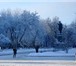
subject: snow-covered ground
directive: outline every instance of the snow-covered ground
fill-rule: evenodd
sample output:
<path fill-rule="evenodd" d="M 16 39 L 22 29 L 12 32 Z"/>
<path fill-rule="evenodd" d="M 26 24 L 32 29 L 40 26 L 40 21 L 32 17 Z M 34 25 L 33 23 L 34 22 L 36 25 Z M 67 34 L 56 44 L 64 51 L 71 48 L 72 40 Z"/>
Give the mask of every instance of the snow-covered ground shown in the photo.
<path fill-rule="evenodd" d="M 35 53 L 35 49 L 18 49 L 17 57 L 15 58 L 13 58 L 13 53 L 12 49 L 1 50 L 0 53 L 0 60 L 75 60 L 75 56 L 76 50 L 75 48 L 69 50 L 67 54 L 65 51 L 60 51 L 52 52 L 52 49 L 48 48 L 50 49 L 39 49 L 39 53 Z"/>
<path fill-rule="evenodd" d="M 17 50 L 18 55 L 19 54 L 23 53 L 21 54 L 26 53 L 24 54 L 31 53 L 35 53 L 35 49 L 31 48 L 28 49 L 28 48 L 23 49 L 21 48 Z M 6 49 L 4 50 L 0 50 L 0 56 L 5 55 L 9 55 L 13 54 L 13 50 L 11 49 Z M 52 51 L 52 49 L 48 48 L 50 49 L 44 48 L 46 49 L 43 48 L 41 49 L 39 49 L 39 51 L 40 53 L 50 51 Z"/>
<path fill-rule="evenodd" d="M 48 52 L 38 53 L 31 53 L 27 56 L 75 56 L 76 50 L 76 49 L 69 49 L 68 53 L 66 53 L 65 51 L 61 51 L 51 52 L 46 51 Z"/>
<path fill-rule="evenodd" d="M 67 61 L 61 60 L 63 61 L 59 60 L 53 60 L 55 61 L 51 60 L 42 60 L 44 61 L 40 60 L 35 61 L 37 60 L 10 60 L 12 61 L 8 60 L 3 60 L 1 61 L 0 62 L 0 66 L 76 66 L 76 62 L 74 61 Z"/>

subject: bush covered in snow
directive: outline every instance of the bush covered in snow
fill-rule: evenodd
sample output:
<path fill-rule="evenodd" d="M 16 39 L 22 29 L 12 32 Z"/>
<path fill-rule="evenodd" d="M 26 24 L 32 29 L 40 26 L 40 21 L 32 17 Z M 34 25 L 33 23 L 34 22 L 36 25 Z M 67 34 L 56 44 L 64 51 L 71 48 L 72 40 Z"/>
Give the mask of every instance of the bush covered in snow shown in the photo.
<path fill-rule="evenodd" d="M 4 36 L 3 34 L 0 34 L 0 47 L 2 48 L 6 48 L 10 47 L 11 43 L 10 45 L 11 42 L 9 38 Z"/>

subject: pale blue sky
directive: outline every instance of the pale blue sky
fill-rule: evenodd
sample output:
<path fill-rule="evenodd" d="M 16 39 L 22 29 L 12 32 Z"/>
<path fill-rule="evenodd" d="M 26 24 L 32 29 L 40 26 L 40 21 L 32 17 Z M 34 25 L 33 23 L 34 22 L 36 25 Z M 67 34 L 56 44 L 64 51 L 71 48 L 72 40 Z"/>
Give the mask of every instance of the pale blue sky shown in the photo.
<path fill-rule="evenodd" d="M 0 10 L 4 9 L 8 9 L 9 8 L 14 10 L 15 9 L 19 9 L 17 8 L 21 9 L 25 9 L 32 12 L 37 11 L 41 17 L 41 18 L 45 18 L 50 17 L 51 19 L 55 16 L 58 16 L 62 22 L 62 23 L 67 24 L 69 24 L 75 19 L 76 15 L 76 2 L 51 2 L 47 1 L 46 3 L 46 0 L 43 1 L 45 2 L 35 2 L 34 0 L 31 2 L 30 3 L 29 0 L 27 1 L 29 2 L 22 2 L 24 1 L 24 0 L 21 2 L 16 2 L 19 0 L 17 0 L 14 2 L 14 0 L 9 0 L 11 1 L 7 0 L 6 1 L 8 2 L 0 2 Z M 13 1 L 13 2 L 9 2 L 12 1 Z M 2 1 L 3 1 L 4 0 L 2 0 Z M 20 1 L 21 1 L 22 0 L 20 0 Z M 39 0 L 39 1 L 40 1 L 41 0 Z M 73 0 L 73 1 L 74 1 L 75 0 Z"/>
<path fill-rule="evenodd" d="M 76 0 L 0 0 L 0 2 L 76 2 Z"/>

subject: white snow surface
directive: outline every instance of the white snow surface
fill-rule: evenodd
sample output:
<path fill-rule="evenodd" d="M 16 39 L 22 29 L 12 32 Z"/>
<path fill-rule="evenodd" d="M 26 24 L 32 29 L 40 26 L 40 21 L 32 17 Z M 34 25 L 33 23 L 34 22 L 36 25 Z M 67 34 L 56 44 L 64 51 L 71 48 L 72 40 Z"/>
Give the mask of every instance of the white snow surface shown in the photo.
<path fill-rule="evenodd" d="M 27 56 L 75 56 L 76 50 L 76 49 L 69 49 L 68 53 L 67 53 L 64 51 L 51 52 L 47 52 L 49 51 L 46 52 L 40 53 L 31 53 Z"/>
<path fill-rule="evenodd" d="M 35 49 L 31 48 L 21 48 L 17 50 L 17 53 L 26 53 L 24 54 L 29 53 L 35 53 Z M 3 49 L 5 50 L 0 50 L 0 55 L 1 55 L 4 54 L 2 55 L 7 54 L 13 54 L 13 50 L 11 49 Z M 51 51 L 53 49 L 48 49 L 44 48 L 46 49 L 43 48 L 38 50 L 40 51 L 38 52 L 46 51 L 44 52 L 48 51 Z"/>
<path fill-rule="evenodd" d="M 45 48 L 47 49 L 43 48 L 39 49 L 39 53 L 37 53 L 36 54 L 35 49 L 29 48 L 31 49 L 26 48 L 24 49 L 18 49 L 16 58 L 13 58 L 13 50 L 11 49 L 0 50 L 0 60 L 34 60 L 43 59 L 43 60 L 47 59 L 51 60 L 49 59 L 58 59 L 56 60 L 60 59 L 64 59 L 65 61 L 65 59 L 74 60 L 75 56 L 76 50 L 75 48 L 71 49 L 70 48 L 67 54 L 65 51 L 60 51 L 52 52 L 52 49 L 49 49 Z"/>
<path fill-rule="evenodd" d="M 26 48 L 24 49 L 19 49 L 18 48 L 17 53 L 25 53 L 25 54 L 29 53 L 28 56 L 74 56 L 76 52 L 76 49 L 74 48 L 68 50 L 68 53 L 65 52 L 67 51 L 57 51 L 53 52 L 52 49 L 42 49 L 44 48 L 39 49 L 39 53 L 37 53 L 36 54 L 35 49 L 29 48 L 31 49 Z M 13 54 L 13 50 L 11 49 L 6 49 L 4 50 L 0 50 L 0 55 L 9 54 Z"/>

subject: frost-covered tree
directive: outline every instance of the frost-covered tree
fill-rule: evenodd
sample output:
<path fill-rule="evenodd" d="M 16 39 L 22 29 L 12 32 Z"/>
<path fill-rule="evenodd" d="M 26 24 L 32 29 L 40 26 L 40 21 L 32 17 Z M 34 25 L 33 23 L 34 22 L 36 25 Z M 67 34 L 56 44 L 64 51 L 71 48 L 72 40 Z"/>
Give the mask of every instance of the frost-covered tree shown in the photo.
<path fill-rule="evenodd" d="M 1 13 L 1 21 L 2 25 L 0 25 L 4 28 L 2 28 L 4 32 L 4 34 L 10 38 L 12 45 L 12 46 L 17 47 L 18 45 L 22 46 L 27 45 L 27 46 L 31 45 L 31 43 L 36 33 L 36 31 L 38 31 L 40 27 L 39 26 L 39 15 L 38 17 L 37 13 L 30 13 L 29 11 L 25 11 L 25 10 L 21 13 L 17 13 L 17 12 L 13 14 L 11 11 L 6 11 Z"/>
<path fill-rule="evenodd" d="M 58 29 L 58 25 L 59 19 L 60 18 L 56 17 L 54 18 L 53 18 L 52 22 L 50 19 L 46 19 L 48 20 L 46 21 L 50 29 L 48 30 L 51 31 L 47 34 L 48 38 L 48 43 L 50 39 L 51 44 L 50 42 L 52 48 L 55 42 L 56 37 L 57 39 Z"/>
<path fill-rule="evenodd" d="M 24 10 L 22 14 L 21 15 L 21 20 L 26 27 L 26 32 L 24 36 L 24 40 L 23 38 L 24 42 L 26 40 L 28 42 L 27 46 L 30 47 L 28 46 L 33 46 L 32 42 L 34 41 L 35 37 L 36 35 L 37 37 L 36 32 L 39 31 L 39 27 L 40 29 L 39 24 L 39 17 L 35 11 L 35 13 L 31 13 Z M 29 37 L 30 37 L 30 38 L 29 39 Z"/>
<path fill-rule="evenodd" d="M 40 18 L 37 12 L 32 12 L 24 10 L 22 12 L 18 11 L 19 12 L 15 11 L 7 10 L 8 11 L 3 10 L 5 11 L 0 12 L 0 34 L 2 34 L 7 37 L 8 37 L 11 42 L 12 49 L 14 46 L 14 48 L 23 47 L 31 47 L 36 49 L 36 46 L 43 47 L 53 47 L 53 46 L 55 43 L 56 39 L 59 34 L 58 25 L 59 19 L 60 18 L 56 17 L 52 20 L 50 18 L 44 19 L 40 19 Z M 76 33 L 76 29 L 75 31 L 76 27 L 76 22 L 73 23 L 69 26 L 63 25 L 62 36 L 63 37 L 62 40 L 67 44 L 64 46 L 68 48 L 73 46 L 76 45 L 76 39 L 75 41 L 76 37 L 75 39 Z"/>
<path fill-rule="evenodd" d="M 0 45 L 1 49 L 9 48 L 10 47 L 10 43 L 11 43 L 10 39 L 2 34 L 0 34 Z"/>
<path fill-rule="evenodd" d="M 76 21 L 75 21 L 71 23 L 69 27 L 70 27 L 71 34 L 70 45 L 72 47 L 76 47 Z"/>

